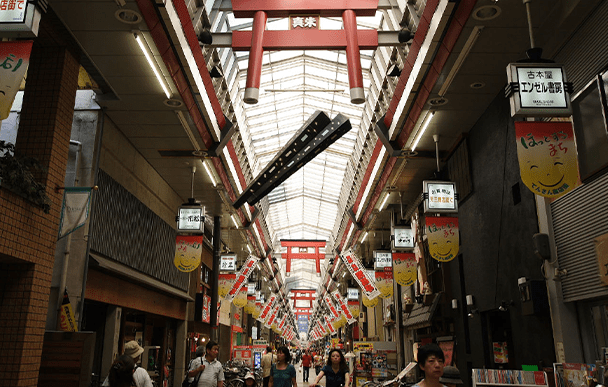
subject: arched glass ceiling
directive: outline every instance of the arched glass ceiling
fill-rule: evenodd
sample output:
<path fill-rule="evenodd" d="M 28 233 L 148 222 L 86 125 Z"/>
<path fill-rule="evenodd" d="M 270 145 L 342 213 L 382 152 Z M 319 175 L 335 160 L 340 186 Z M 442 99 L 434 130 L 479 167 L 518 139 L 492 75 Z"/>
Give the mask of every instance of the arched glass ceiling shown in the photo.
<path fill-rule="evenodd" d="M 322 110 L 332 118 L 339 113 L 349 117 L 352 127 L 350 131 L 269 194 L 266 221 L 275 251 L 280 252 L 280 239 L 314 239 L 328 241 L 327 251 L 333 251 L 334 231 L 342 220 L 343 214 L 339 213 L 339 200 L 348 163 L 353 163 L 353 155 L 357 137 L 361 137 L 361 124 L 364 105 L 354 105 L 350 103 L 346 57 L 344 51 L 323 51 L 309 50 L 264 52 L 259 101 L 255 106 L 242 103 L 247 73 L 248 52 L 234 52 L 229 49 L 220 49 L 219 54 L 231 90 L 236 112 L 240 116 L 239 126 L 253 174 L 257 176 L 303 124 L 317 110 Z M 292 262 L 292 274 L 286 278 L 284 261 L 279 263 L 287 288 L 316 288 L 320 280 L 310 261 L 300 263 L 296 260 Z M 207 5 L 213 32 L 221 32 L 252 29 L 252 19 L 235 19 L 231 11 L 223 11 L 218 8 L 222 1 L 215 1 L 215 8 L 210 8 L 212 1 L 208 1 Z M 361 51 L 361 60 L 366 96 L 370 91 L 372 61 L 375 51 Z M 357 17 L 358 29 L 382 29 L 383 13 L 378 10 L 375 17 Z M 321 18 L 319 28 L 323 30 L 342 29 L 342 18 Z M 289 30 L 288 18 L 268 19 L 267 30 Z"/>

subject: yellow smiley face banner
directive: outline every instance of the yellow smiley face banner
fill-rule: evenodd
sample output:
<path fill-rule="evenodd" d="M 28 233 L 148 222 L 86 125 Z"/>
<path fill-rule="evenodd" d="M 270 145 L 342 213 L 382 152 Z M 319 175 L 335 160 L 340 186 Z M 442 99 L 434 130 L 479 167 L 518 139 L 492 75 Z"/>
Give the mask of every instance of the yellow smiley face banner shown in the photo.
<path fill-rule="evenodd" d="M 360 310 L 359 301 L 357 300 L 349 300 L 347 303 L 349 309 L 353 317 L 358 318 Z"/>
<path fill-rule="evenodd" d="M 452 217 L 426 217 L 425 221 L 428 240 L 429 250 L 431 257 L 440 262 L 448 262 L 455 258 L 459 250 L 459 241 L 458 218 Z"/>
<path fill-rule="evenodd" d="M 201 264 L 201 260 L 203 236 L 176 236 L 176 247 L 174 259 L 174 264 L 180 272 L 190 272 L 198 268 Z"/>
<path fill-rule="evenodd" d="M 218 279 L 218 293 L 220 298 L 224 298 L 228 293 L 229 290 L 231 289 L 235 279 L 236 279 L 236 274 L 219 274 Z"/>
<path fill-rule="evenodd" d="M 517 150 L 520 169 L 520 175 L 524 184 L 535 194 L 550 198 L 557 198 L 568 192 L 577 186 L 578 174 L 577 156 L 572 126 L 570 122 L 531 122 L 521 121 L 515 123 Z"/>
<path fill-rule="evenodd" d="M 389 298 L 393 296 L 393 276 L 392 267 L 386 267 L 381 270 L 375 271 L 376 286 L 380 293 L 379 298 Z"/>
<path fill-rule="evenodd" d="M 393 261 L 393 273 L 395 281 L 399 284 L 403 286 L 409 286 L 414 284 L 417 278 L 417 263 L 416 258 L 414 253 L 392 253 Z"/>
<path fill-rule="evenodd" d="M 233 299 L 233 304 L 238 307 L 242 307 L 246 306 L 248 302 L 247 297 L 247 287 L 245 286 L 244 285 Z"/>
<path fill-rule="evenodd" d="M 379 298 L 378 296 L 374 297 L 375 298 L 370 299 L 366 296 L 364 292 L 362 292 L 362 299 L 363 305 L 369 308 L 370 307 L 374 307 L 377 305 Z"/>

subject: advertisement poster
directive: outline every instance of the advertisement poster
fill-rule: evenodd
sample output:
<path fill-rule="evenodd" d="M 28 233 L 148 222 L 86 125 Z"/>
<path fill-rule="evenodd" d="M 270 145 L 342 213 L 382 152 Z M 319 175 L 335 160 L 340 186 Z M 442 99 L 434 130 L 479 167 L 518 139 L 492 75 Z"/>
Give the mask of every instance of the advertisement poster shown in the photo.
<path fill-rule="evenodd" d="M 494 363 L 499 364 L 504 364 L 508 363 L 508 354 L 507 343 L 505 342 L 493 342 L 493 347 Z"/>
<path fill-rule="evenodd" d="M 459 249 L 459 239 L 458 218 L 454 217 L 433 217 L 427 216 L 425 219 L 426 233 L 428 240 L 429 252 L 432 258 L 440 262 L 449 262 L 457 256 Z"/>
<path fill-rule="evenodd" d="M 454 342 L 452 341 L 444 341 L 438 343 L 439 347 L 440 347 L 444 354 L 445 359 L 444 364 L 446 366 L 452 365 L 453 354 L 454 346 Z"/>
<path fill-rule="evenodd" d="M 539 122 L 517 121 L 515 124 L 517 151 L 522 181 L 534 194 L 550 198 L 558 198 L 577 186 L 578 176 L 578 164 L 572 124 L 568 122 Z"/>
<path fill-rule="evenodd" d="M 2 63 L 0 67 L 0 121 L 8 118 L 11 108 L 22 81 L 28 68 L 30 55 L 34 41 L 24 41 L 0 42 L 0 59 Z"/>
<path fill-rule="evenodd" d="M 399 284 L 403 286 L 409 286 L 414 284 L 417 279 L 417 263 L 416 258 L 414 253 L 393 253 L 393 272 L 394 280 Z"/>
<path fill-rule="evenodd" d="M 176 236 L 176 247 L 174 260 L 174 264 L 180 272 L 190 272 L 198 268 L 201 264 L 201 260 L 203 236 Z"/>

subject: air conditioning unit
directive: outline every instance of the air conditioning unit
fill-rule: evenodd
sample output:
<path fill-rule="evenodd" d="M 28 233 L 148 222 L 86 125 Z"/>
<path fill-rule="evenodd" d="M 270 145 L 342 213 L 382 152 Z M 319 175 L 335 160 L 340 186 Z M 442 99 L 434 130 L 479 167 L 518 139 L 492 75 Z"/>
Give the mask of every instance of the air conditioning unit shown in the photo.
<path fill-rule="evenodd" d="M 359 315 L 359 322 L 363 323 L 366 322 L 366 312 L 360 312 Z"/>

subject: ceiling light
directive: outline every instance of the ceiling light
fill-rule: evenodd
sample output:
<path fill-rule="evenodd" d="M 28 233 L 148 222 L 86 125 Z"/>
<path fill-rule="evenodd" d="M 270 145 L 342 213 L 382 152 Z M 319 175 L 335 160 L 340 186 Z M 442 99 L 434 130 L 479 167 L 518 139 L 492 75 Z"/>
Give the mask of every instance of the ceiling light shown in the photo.
<path fill-rule="evenodd" d="M 231 218 L 234 224 L 237 229 L 239 228 L 239 226 L 234 215 L 235 214 L 231 214 Z M 249 249 L 249 246 L 248 247 Z"/>
<path fill-rule="evenodd" d="M 468 55 L 472 49 L 481 32 L 485 28 L 482 26 L 474 26 L 472 31 L 464 45 L 462 49 L 450 71 L 446 77 L 441 88 L 438 93 L 439 96 L 443 97 L 446 93 L 448 89 L 453 81 L 457 73 L 463 64 Z"/>
<path fill-rule="evenodd" d="M 379 211 L 382 211 L 390 196 L 390 192 L 386 192 L 388 193 L 385 193 L 385 196 L 379 208 Z"/>
<path fill-rule="evenodd" d="M 248 243 L 247 248 L 250 254 L 252 253 L 252 250 L 250 246 L 249 245 Z"/>
<path fill-rule="evenodd" d="M 169 107 L 175 108 L 183 106 L 183 102 L 181 100 L 177 99 L 168 99 L 162 102 L 164 104 Z"/>
<path fill-rule="evenodd" d="M 448 99 L 444 97 L 436 97 L 438 98 L 433 98 L 428 100 L 428 104 L 433 107 L 440 106 L 444 105 L 448 103 Z"/>
<path fill-rule="evenodd" d="M 116 19 L 123 23 L 128 24 L 136 24 L 142 21 L 142 15 L 137 12 L 133 10 L 127 9 L 118 9 L 115 13 L 114 15 Z"/>
<path fill-rule="evenodd" d="M 217 185 L 217 183 L 212 172 L 207 164 L 207 160 L 204 160 L 203 163 L 204 168 L 207 174 L 211 180 L 214 187 L 218 186 Z"/>
<path fill-rule="evenodd" d="M 411 147 L 411 151 L 414 151 L 420 140 L 430 123 L 432 118 L 433 118 L 435 112 L 429 112 L 425 118 L 424 122 L 419 130 L 417 135 Z"/>
<path fill-rule="evenodd" d="M 368 236 L 368 232 L 365 232 L 363 235 L 362 240 L 361 238 L 361 243 L 363 243 L 367 237 Z"/>
<path fill-rule="evenodd" d="M 496 5 L 487 5 L 478 8 L 474 11 L 472 15 L 474 19 L 482 21 L 486 21 L 494 19 L 498 17 L 501 13 L 501 8 Z"/>
<path fill-rule="evenodd" d="M 147 60 L 149 65 L 152 69 L 167 98 L 170 99 L 171 95 L 165 82 L 158 69 L 156 64 L 153 59 L 146 41 L 145 43 L 141 32 L 137 31 L 139 32 L 134 32 L 134 36 L 140 48 L 144 54 Z"/>
<path fill-rule="evenodd" d="M 470 88 L 475 89 L 479 89 L 485 87 L 485 83 L 481 82 L 475 82 L 470 85 Z"/>

